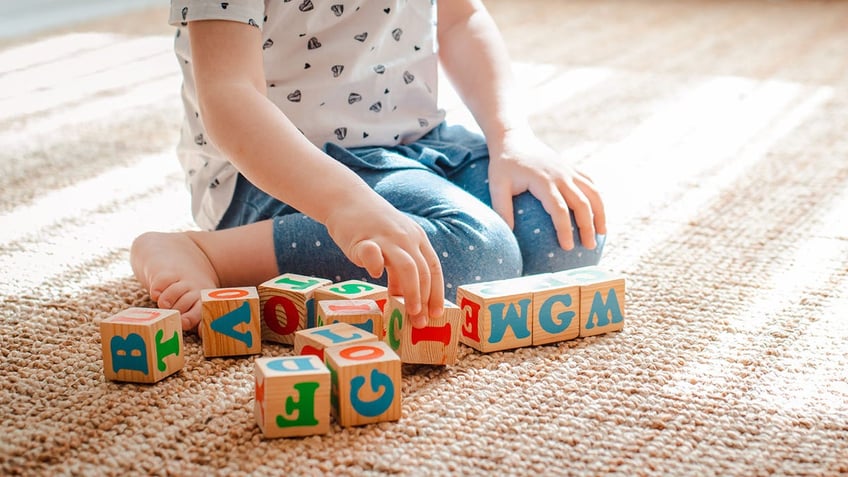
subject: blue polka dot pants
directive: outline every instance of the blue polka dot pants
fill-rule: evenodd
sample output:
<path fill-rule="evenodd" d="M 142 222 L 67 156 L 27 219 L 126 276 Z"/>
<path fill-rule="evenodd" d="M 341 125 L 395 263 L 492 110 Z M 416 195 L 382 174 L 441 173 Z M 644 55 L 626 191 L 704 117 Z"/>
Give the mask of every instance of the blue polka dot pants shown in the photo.
<path fill-rule="evenodd" d="M 538 200 L 527 192 L 514 198 L 515 230 L 511 230 L 492 208 L 488 186 L 488 150 L 483 138 L 460 127 L 442 124 L 416 143 L 389 148 L 369 147 L 346 149 L 330 143 L 325 146 L 326 152 L 358 173 L 375 191 L 412 218 L 424 229 L 441 260 L 445 281 L 445 296 L 453 301 L 458 285 L 549 272 L 597 264 L 601 257 L 605 236 L 597 236 L 598 247 L 591 251 L 581 246 L 577 229 L 574 225 L 575 248 L 569 251 L 560 249 L 551 219 Z M 353 265 L 331 239 L 324 226 L 264 193 L 240 175 L 232 203 L 218 227 L 222 229 L 272 218 L 277 262 L 280 273 L 289 272 L 326 278 L 336 281 L 359 279 L 385 284 L 385 275 L 379 280 L 371 279 L 365 270 Z"/>

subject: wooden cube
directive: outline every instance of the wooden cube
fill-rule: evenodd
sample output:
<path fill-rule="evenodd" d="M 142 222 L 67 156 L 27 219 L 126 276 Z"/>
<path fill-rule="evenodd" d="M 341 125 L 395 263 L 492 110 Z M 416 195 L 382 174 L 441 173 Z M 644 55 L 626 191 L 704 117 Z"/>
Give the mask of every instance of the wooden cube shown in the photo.
<path fill-rule="evenodd" d="M 385 421 L 395 421 L 401 418 L 401 361 L 395 352 L 383 341 L 329 347 L 325 351 L 325 363 L 330 370 L 332 386 L 331 397 L 331 406 L 336 421 L 342 426 L 347 427 Z"/>
<path fill-rule="evenodd" d="M 255 396 L 254 413 L 258 424 L 264 436 L 271 438 L 326 434 L 330 426 L 330 395 L 331 387 L 329 370 L 319 358 L 311 356 L 257 358 L 254 367 L 255 381 Z"/>
<path fill-rule="evenodd" d="M 595 266 L 590 266 L 554 273 L 554 278 L 576 282 L 580 288 L 580 327 L 579 336 L 584 337 L 602 334 L 623 329 L 625 317 L 625 278 L 620 274 L 614 273 Z"/>
<path fill-rule="evenodd" d="M 456 363 L 461 314 L 459 307 L 449 301 L 445 301 L 443 316 L 437 318 L 429 317 L 428 326 L 421 328 L 414 328 L 411 324 L 405 308 L 404 298 L 399 296 L 391 296 L 388 302 L 386 311 L 387 331 L 385 340 L 399 355 L 403 363 L 410 363 L 440 365 L 451 365 Z"/>
<path fill-rule="evenodd" d="M 553 343 L 573 339 L 579 337 L 580 325 L 579 315 L 580 311 L 580 286 L 574 281 L 566 277 L 556 278 L 551 273 L 533 276 L 535 281 L 528 286 L 532 296 L 532 342 L 533 346 Z"/>
<path fill-rule="evenodd" d="M 100 327 L 105 378 L 111 380 L 144 383 L 155 383 L 176 372 L 184 367 L 183 339 L 180 314 L 175 310 L 133 307 L 124 310 L 102 321 Z"/>
<path fill-rule="evenodd" d="M 259 297 L 256 287 L 235 287 L 233 288 L 205 289 L 201 291 L 202 312 L 201 314 L 200 331 L 205 357 L 234 356 L 253 354 L 261 352 L 261 330 L 259 310 Z"/>
<path fill-rule="evenodd" d="M 382 312 L 374 300 L 366 299 L 353 299 L 349 300 L 323 300 L 318 303 L 317 320 L 319 326 L 341 322 L 350 324 L 367 332 L 377 335 L 382 334 L 383 326 Z"/>
<path fill-rule="evenodd" d="M 533 283 L 532 279 L 521 277 L 520 279 L 493 281 L 462 285 L 457 288 L 457 303 L 462 312 L 461 342 L 481 352 L 490 352 L 517 348 L 532 345 L 532 295 L 528 284 Z"/>
<path fill-rule="evenodd" d="M 295 354 L 302 355 L 314 355 L 318 357 L 323 361 L 324 357 L 324 350 L 332 346 L 378 341 L 377 335 L 367 332 L 347 323 L 340 322 L 328 325 L 302 330 L 295 333 L 294 348 Z"/>
<path fill-rule="evenodd" d="M 319 303 L 324 300 L 343 300 L 370 299 L 375 301 L 382 312 L 384 310 L 388 297 L 387 288 L 379 285 L 359 280 L 349 280 L 341 282 L 327 285 L 320 288 L 316 289 L 314 293 L 315 301 Z"/>
<path fill-rule="evenodd" d="M 258 290 L 260 299 L 262 339 L 280 343 L 293 344 L 296 331 L 316 326 L 315 300 L 313 296 L 315 290 L 332 282 L 326 279 L 286 273 L 259 285 Z"/>

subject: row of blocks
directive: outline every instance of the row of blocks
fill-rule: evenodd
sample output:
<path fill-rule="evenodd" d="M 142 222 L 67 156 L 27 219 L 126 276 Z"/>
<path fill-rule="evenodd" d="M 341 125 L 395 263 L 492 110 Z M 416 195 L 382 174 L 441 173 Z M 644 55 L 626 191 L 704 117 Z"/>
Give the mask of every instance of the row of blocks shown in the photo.
<path fill-rule="evenodd" d="M 444 315 L 429 320 L 427 328 L 411 328 L 402 297 L 388 296 L 386 287 L 355 280 L 334 284 L 327 280 L 287 273 L 255 287 L 203 290 L 200 331 L 205 357 L 259 354 L 262 340 L 293 344 L 298 355 L 314 355 L 333 370 L 353 366 L 344 379 L 346 383 L 374 380 L 362 366 L 372 366 L 364 358 L 345 361 L 336 356 L 334 368 L 324 350 L 363 341 L 380 343 L 399 362 L 396 380 L 391 373 L 393 389 L 400 389 L 400 363 L 452 364 L 456 361 L 458 341 L 482 352 L 545 344 L 620 330 L 624 323 L 625 278 L 594 266 L 561 272 L 459 286 L 456 305 L 446 301 Z M 129 308 L 101 322 L 105 376 L 111 380 L 154 383 L 184 367 L 182 335 L 178 311 L 146 308 Z M 272 402 L 279 403 L 280 392 L 292 410 L 303 399 L 306 388 L 293 386 L 303 374 L 286 375 L 286 392 L 265 384 L 284 377 L 273 373 L 276 365 L 261 372 L 257 363 L 257 401 L 270 402 L 260 390 L 274 389 Z M 355 411 L 356 396 L 334 389 L 332 396 L 349 396 L 332 402 L 341 425 L 358 425 L 375 421 Z M 260 424 L 266 435 L 301 435 L 314 432 L 286 427 L 282 431 L 270 423 Z M 319 366 L 298 360 L 288 366 L 303 372 Z M 378 420 L 397 419 L 392 413 L 379 416 Z M 257 421 L 267 415 L 257 409 Z M 320 404 L 319 394 L 312 399 Z"/>

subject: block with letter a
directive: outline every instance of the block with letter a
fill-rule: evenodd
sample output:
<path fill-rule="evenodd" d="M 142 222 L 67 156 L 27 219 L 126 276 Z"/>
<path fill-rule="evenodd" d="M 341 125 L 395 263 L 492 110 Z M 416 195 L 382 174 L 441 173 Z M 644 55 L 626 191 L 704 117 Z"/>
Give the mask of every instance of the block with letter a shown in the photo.
<path fill-rule="evenodd" d="M 205 289 L 201 291 L 201 297 L 202 309 L 199 330 L 203 345 L 203 352 L 206 357 L 235 356 L 254 354 L 261 352 L 261 331 L 259 309 L 259 296 L 256 287 L 235 287 L 231 288 Z"/>

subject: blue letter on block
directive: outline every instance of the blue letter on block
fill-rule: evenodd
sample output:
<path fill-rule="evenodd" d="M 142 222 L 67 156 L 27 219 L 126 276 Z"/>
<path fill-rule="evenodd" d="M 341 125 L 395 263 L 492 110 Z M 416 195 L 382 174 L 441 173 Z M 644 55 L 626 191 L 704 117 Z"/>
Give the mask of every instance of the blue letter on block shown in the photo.
<path fill-rule="evenodd" d="M 306 310 L 306 328 L 312 328 L 316 326 L 316 322 L 315 303 L 313 298 L 307 299 L 305 304 Z"/>
<path fill-rule="evenodd" d="M 112 358 L 112 366 L 115 373 L 123 369 L 139 371 L 146 375 L 149 373 L 146 344 L 143 338 L 139 334 L 131 333 L 125 338 L 118 336 L 113 336 L 110 341 L 110 345 Z M 135 356 L 132 353 L 137 352 Z"/>
<path fill-rule="evenodd" d="M 497 303 L 489 305 L 489 311 L 491 318 L 491 333 L 489 339 L 489 343 L 498 343 L 503 339 L 507 326 L 512 327 L 516 339 L 521 339 L 529 337 L 531 333 L 528 327 L 528 307 L 531 301 L 528 297 L 517 302 L 520 309 L 520 314 L 516 311 L 514 303 L 511 303 L 505 314 L 504 311 L 507 306 L 503 303 Z"/>
<path fill-rule="evenodd" d="M 355 411 L 361 415 L 368 417 L 375 417 L 380 415 L 387 411 L 392 404 L 394 397 L 394 384 L 389 376 L 380 372 L 380 371 L 374 368 L 371 372 L 371 388 L 375 393 L 382 387 L 384 391 L 381 396 L 374 400 L 369 402 L 363 401 L 358 397 L 359 391 L 365 384 L 365 376 L 356 376 L 351 381 L 350 398 L 351 404 Z"/>
<path fill-rule="evenodd" d="M 558 324 L 553 318 L 552 313 L 553 304 L 557 302 L 561 303 L 567 307 L 572 306 L 572 298 L 570 294 L 553 296 L 546 300 L 540 309 L 539 316 L 539 322 L 542 329 L 551 334 L 559 333 L 567 329 L 570 325 L 572 320 L 575 315 L 574 311 L 566 311 L 559 313 L 557 317 L 559 320 Z"/>
<path fill-rule="evenodd" d="M 226 314 L 211 322 L 210 326 L 212 330 L 230 337 L 237 340 L 244 342 L 247 347 L 251 347 L 253 337 L 251 331 L 243 332 L 239 332 L 234 329 L 240 324 L 245 324 L 250 323 L 252 317 L 249 302 L 245 301 L 240 307 Z"/>
<path fill-rule="evenodd" d="M 295 356 L 293 357 L 286 357 L 270 361 L 265 365 L 272 370 L 282 372 L 290 372 L 312 370 L 316 370 L 320 369 L 313 364 L 313 359 L 309 356 Z"/>
<path fill-rule="evenodd" d="M 609 288 L 605 303 L 599 290 L 595 292 L 590 310 L 585 327 L 587 329 L 591 329 L 597 326 L 602 327 L 610 324 L 610 317 L 612 323 L 620 323 L 623 319 L 615 288 Z M 592 318 L 597 316 L 597 322 Z"/>
<path fill-rule="evenodd" d="M 347 337 L 335 333 L 329 329 L 321 329 L 317 330 L 311 331 L 312 334 L 319 335 L 331 340 L 332 340 L 333 344 L 337 344 L 360 338 L 363 336 L 357 333 L 353 333 L 351 336 Z"/>

